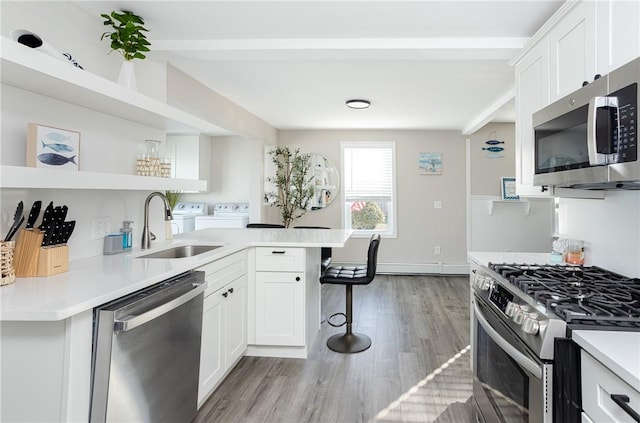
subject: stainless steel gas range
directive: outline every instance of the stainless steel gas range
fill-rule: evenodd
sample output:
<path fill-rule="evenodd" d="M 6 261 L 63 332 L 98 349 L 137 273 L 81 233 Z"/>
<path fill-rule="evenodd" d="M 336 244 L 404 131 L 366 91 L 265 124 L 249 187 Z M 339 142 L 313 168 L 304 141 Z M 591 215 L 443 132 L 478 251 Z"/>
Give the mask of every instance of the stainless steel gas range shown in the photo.
<path fill-rule="evenodd" d="M 472 262 L 471 284 L 472 320 L 472 364 L 474 376 L 474 396 L 478 410 L 478 420 L 482 422 L 520 422 L 524 423 L 580 421 L 580 350 L 570 341 L 571 331 L 577 329 L 640 331 L 640 280 L 626 277 L 597 267 L 495 263 L 483 265 Z"/>

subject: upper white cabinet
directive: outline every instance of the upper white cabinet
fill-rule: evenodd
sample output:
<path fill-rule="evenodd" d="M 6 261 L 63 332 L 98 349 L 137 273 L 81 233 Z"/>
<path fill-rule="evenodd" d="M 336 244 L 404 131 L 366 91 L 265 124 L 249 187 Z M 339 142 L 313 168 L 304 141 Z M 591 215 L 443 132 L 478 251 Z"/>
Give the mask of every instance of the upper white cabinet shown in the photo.
<path fill-rule="evenodd" d="M 516 192 L 522 196 L 549 196 L 548 191 L 543 192 L 541 187 L 533 187 L 534 161 L 534 154 L 532 119 L 533 113 L 549 103 L 549 76 L 548 43 L 543 40 L 532 48 L 516 65 L 516 120 L 515 124 L 516 136 Z"/>
<path fill-rule="evenodd" d="M 583 1 L 566 2 L 534 36 L 531 42 L 512 63 L 515 67 L 516 99 L 516 189 L 519 196 L 545 196 L 554 195 L 553 191 L 542 191 L 541 187 L 533 187 L 534 163 L 534 149 L 532 119 L 533 113 L 564 96 L 580 88 L 584 81 L 592 82 L 596 74 L 603 75 L 639 56 L 640 52 L 640 2 L 615 0 Z M 593 197 L 593 193 L 577 190 L 559 190 L 554 194 L 561 196 Z"/>
<path fill-rule="evenodd" d="M 640 56 L 640 1 L 635 1 L 610 0 L 597 2 L 597 72 L 602 75 L 627 63 L 633 59 Z"/>
<path fill-rule="evenodd" d="M 548 35 L 550 72 L 550 103 L 574 91 L 582 86 L 583 81 L 592 81 L 596 73 L 596 11 L 597 3 L 593 1 L 586 1 L 580 3 L 573 9 L 555 26 L 551 30 Z"/>

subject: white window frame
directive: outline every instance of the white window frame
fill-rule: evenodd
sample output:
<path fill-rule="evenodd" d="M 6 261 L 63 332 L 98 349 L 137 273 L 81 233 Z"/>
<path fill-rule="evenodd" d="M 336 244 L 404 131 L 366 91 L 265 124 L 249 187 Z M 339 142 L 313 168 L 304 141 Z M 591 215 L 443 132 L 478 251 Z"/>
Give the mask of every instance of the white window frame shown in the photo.
<path fill-rule="evenodd" d="M 397 238 L 397 199 L 396 166 L 396 143 L 392 141 L 342 141 L 340 145 L 342 181 L 346 179 L 344 154 L 345 148 L 390 148 L 392 153 L 392 196 L 391 200 L 392 204 L 392 215 L 386 231 L 374 230 L 353 229 L 352 237 L 357 238 L 369 238 L 372 234 L 377 233 L 386 238 Z M 346 188 L 341 189 L 341 205 L 342 209 L 341 218 L 342 227 L 347 229 L 348 211 L 345 206 L 346 202 Z"/>

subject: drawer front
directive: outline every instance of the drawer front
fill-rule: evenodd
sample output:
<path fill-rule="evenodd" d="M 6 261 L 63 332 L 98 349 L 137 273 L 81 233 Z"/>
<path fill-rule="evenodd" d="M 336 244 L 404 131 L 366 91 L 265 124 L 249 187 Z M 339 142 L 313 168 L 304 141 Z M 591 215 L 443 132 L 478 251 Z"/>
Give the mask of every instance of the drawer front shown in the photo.
<path fill-rule="evenodd" d="M 292 271 L 303 272 L 305 269 L 305 248 L 289 248 L 267 247 L 256 247 L 255 251 L 256 255 L 256 271 Z"/>
<path fill-rule="evenodd" d="M 628 406 L 632 408 L 635 412 L 640 414 L 640 393 L 621 379 L 589 354 L 582 350 L 581 359 L 582 395 L 583 409 L 588 416 L 594 421 L 599 422 L 605 422 L 634 423 L 635 421 L 626 411 L 611 399 L 611 394 L 625 395 L 629 397 Z"/>
<path fill-rule="evenodd" d="M 248 270 L 247 254 L 246 249 L 200 267 L 195 270 L 205 271 L 205 279 L 207 283 L 207 288 L 205 292 L 205 298 L 209 295 L 231 282 L 246 274 Z"/>

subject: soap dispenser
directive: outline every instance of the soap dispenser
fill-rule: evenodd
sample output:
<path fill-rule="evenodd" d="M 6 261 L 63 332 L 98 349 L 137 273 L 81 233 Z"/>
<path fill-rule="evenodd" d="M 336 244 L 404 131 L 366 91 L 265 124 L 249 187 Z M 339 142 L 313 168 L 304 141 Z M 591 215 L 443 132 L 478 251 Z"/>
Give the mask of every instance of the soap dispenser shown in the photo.
<path fill-rule="evenodd" d="M 127 251 L 132 249 L 132 229 L 131 225 L 133 224 L 133 221 L 123 221 L 123 227 L 120 231 L 123 235 L 123 250 Z"/>

